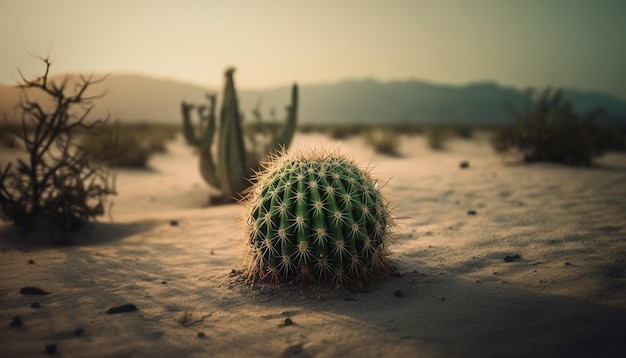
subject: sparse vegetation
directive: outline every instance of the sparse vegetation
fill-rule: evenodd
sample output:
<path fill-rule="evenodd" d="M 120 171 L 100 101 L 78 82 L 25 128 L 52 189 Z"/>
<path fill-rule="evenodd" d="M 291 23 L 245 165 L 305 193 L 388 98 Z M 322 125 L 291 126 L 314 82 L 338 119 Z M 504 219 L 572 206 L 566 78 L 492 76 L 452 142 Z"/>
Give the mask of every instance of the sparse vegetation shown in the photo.
<path fill-rule="evenodd" d="M 450 137 L 450 130 L 442 126 L 430 126 L 426 131 L 426 138 L 428 147 L 434 150 L 442 150 L 445 148 L 445 144 Z"/>
<path fill-rule="evenodd" d="M 372 146 L 377 153 L 393 156 L 400 156 L 399 150 L 401 142 L 400 137 L 398 133 L 392 130 L 386 129 L 372 129 L 364 132 L 364 139 L 366 144 Z"/>
<path fill-rule="evenodd" d="M 83 132 L 80 139 L 80 145 L 93 160 L 111 167 L 132 168 L 147 168 L 149 159 L 153 154 L 166 152 L 166 141 L 173 139 L 179 129 L 172 126 L 160 125 L 149 125 L 144 123 L 134 124 L 117 124 L 101 126 L 97 131 Z"/>
<path fill-rule="evenodd" d="M 23 77 L 20 86 L 23 91 L 23 98 L 17 111 L 22 127 L 14 133 L 24 148 L 27 160 L 17 159 L 17 164 L 10 162 L 0 169 L 0 219 L 12 222 L 26 232 L 43 220 L 64 231 L 71 232 L 80 229 L 88 221 L 104 214 L 104 206 L 106 198 L 115 193 L 112 180 L 104 168 L 93 165 L 86 153 L 76 145 L 77 130 L 92 131 L 105 120 L 86 121 L 96 97 L 90 97 L 85 94 L 89 86 L 100 81 L 81 76 L 79 81 L 75 83 L 66 78 L 59 83 L 51 81 L 48 76 L 51 63 L 48 58 L 41 58 L 45 65 L 45 73 L 31 81 Z M 28 91 L 40 91 L 49 100 L 39 102 L 28 99 Z M 67 87 L 74 87 L 73 91 Z"/>
<path fill-rule="evenodd" d="M 571 103 L 562 97 L 560 91 L 547 88 L 541 92 L 537 98 L 532 90 L 528 91 L 525 108 L 520 112 L 508 103 L 506 107 L 515 121 L 513 125 L 499 129 L 492 138 L 491 142 L 494 149 L 499 153 L 504 153 L 513 149 L 520 154 L 525 162 L 546 161 L 556 162 L 573 165 L 590 165 L 593 159 L 607 150 L 607 143 L 602 139 L 601 132 L 595 123 L 596 118 L 604 111 L 600 108 L 584 115 L 575 112 Z"/>

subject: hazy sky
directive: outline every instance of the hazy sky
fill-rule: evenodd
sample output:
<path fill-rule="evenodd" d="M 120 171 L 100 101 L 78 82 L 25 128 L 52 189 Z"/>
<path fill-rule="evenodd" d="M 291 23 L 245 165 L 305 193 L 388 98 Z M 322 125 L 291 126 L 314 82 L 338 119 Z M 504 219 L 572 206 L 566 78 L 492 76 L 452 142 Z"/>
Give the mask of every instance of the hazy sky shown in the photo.
<path fill-rule="evenodd" d="M 372 78 L 387 80 L 416 78 L 439 83 L 460 84 L 488 80 L 519 87 L 553 85 L 608 92 L 626 101 L 626 0 L 434 0 L 430 1 L 412 0 L 329 0 L 301 1 L 249 0 L 190 1 L 132 0 L 0 0 L 0 83 L 15 84 L 18 66 L 27 75 L 41 74 L 41 63 L 27 54 L 49 55 L 54 61 L 52 71 L 56 74 L 74 71 L 86 73 L 135 72 L 213 87 L 222 85 L 222 71 L 231 64 L 238 68 L 236 79 L 239 87 L 258 88 L 289 84 L 294 81 L 305 83 L 331 82 L 348 78 Z"/>

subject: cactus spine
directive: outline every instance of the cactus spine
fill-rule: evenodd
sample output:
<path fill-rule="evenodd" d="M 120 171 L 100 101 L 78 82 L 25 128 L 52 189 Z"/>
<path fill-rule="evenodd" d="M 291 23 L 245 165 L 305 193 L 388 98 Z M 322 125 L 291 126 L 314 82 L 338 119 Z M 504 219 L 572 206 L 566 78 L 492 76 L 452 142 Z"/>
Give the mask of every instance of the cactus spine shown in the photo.
<path fill-rule="evenodd" d="M 315 281 L 342 283 L 347 282 L 364 282 L 384 274 L 391 268 L 387 258 L 389 252 L 390 230 L 392 222 L 387 202 L 367 172 L 360 169 L 348 158 L 336 151 L 290 152 L 274 157 L 254 179 L 254 185 L 248 189 L 244 201 L 247 209 L 244 214 L 244 244 L 246 251 L 246 267 L 248 276 L 251 280 L 268 282 Z"/>
<path fill-rule="evenodd" d="M 290 144 L 295 130 L 297 119 L 298 89 L 295 83 L 292 88 L 291 99 L 291 105 L 287 107 L 287 117 L 285 126 L 280 130 L 270 134 L 270 139 L 263 144 L 256 140 L 256 133 L 244 133 L 242 116 L 239 109 L 238 100 L 233 78 L 234 68 L 230 68 L 225 71 L 226 84 L 224 89 L 219 121 L 219 127 L 216 131 L 215 107 L 216 101 L 215 95 L 208 95 L 209 105 L 196 106 L 182 101 L 183 133 L 188 143 L 199 148 L 200 154 L 200 171 L 205 181 L 210 185 L 221 190 L 226 200 L 233 200 L 249 186 L 249 180 L 261 161 L 266 159 L 268 155 L 282 148 L 287 148 Z M 194 129 L 191 117 L 195 106 L 200 122 L 198 128 Z M 215 148 L 216 154 L 212 155 Z"/>

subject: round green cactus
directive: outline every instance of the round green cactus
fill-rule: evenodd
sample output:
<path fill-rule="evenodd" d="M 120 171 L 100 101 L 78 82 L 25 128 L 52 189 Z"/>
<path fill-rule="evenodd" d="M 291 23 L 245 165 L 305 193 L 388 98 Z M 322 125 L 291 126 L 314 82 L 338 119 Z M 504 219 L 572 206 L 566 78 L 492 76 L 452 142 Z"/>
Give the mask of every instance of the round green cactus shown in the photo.
<path fill-rule="evenodd" d="M 295 281 L 362 282 L 384 275 L 391 267 L 387 259 L 389 252 L 390 230 L 392 223 L 388 203 L 379 190 L 378 183 L 346 156 L 336 150 L 282 153 L 266 163 L 264 170 L 258 173 L 244 200 L 247 209 L 244 214 L 247 275 L 251 280 L 275 283 Z"/>

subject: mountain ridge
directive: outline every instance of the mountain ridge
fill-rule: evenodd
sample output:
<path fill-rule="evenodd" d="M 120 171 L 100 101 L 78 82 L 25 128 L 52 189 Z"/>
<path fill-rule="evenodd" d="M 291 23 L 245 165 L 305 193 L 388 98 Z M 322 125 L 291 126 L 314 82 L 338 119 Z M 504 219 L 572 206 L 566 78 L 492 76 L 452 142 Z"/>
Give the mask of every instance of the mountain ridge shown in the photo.
<path fill-rule="evenodd" d="M 370 78 L 350 79 L 329 83 L 300 85 L 300 123 L 334 123 L 341 124 L 362 123 L 367 124 L 402 123 L 430 124 L 435 123 L 458 124 L 507 124 L 512 120 L 503 107 L 507 102 L 520 109 L 525 102 L 525 92 L 489 80 L 456 86 L 413 79 L 390 81 L 380 81 Z M 104 97 L 97 100 L 92 114 L 101 118 L 109 114 L 111 119 L 123 121 L 144 121 L 160 123 L 180 123 L 180 105 L 182 101 L 199 104 L 207 102 L 205 97 L 207 93 L 218 93 L 218 106 L 221 95 L 221 87 L 205 87 L 171 79 L 157 78 L 142 74 L 124 73 L 112 73 L 102 82 L 92 86 L 90 94 L 105 93 Z M 626 125 L 626 102 L 604 93 L 564 88 L 562 92 L 564 97 L 572 102 L 576 110 L 586 113 L 598 107 L 605 107 L 608 111 L 601 119 L 601 123 Z M 282 108 L 288 105 L 290 86 L 278 86 L 266 89 L 238 89 L 240 106 L 244 114 L 249 115 L 258 106 L 265 117 L 274 108 L 278 118 L 283 118 Z M 19 87 L 0 84 L 0 111 L 11 115 L 11 108 L 18 103 L 20 96 Z M 76 78 L 73 74 L 50 77 L 57 81 L 65 77 Z"/>

